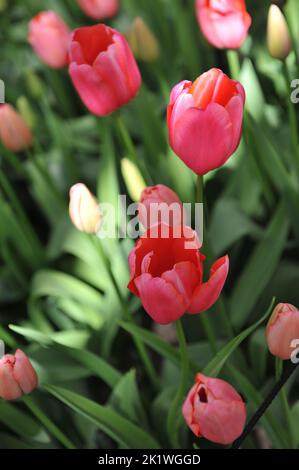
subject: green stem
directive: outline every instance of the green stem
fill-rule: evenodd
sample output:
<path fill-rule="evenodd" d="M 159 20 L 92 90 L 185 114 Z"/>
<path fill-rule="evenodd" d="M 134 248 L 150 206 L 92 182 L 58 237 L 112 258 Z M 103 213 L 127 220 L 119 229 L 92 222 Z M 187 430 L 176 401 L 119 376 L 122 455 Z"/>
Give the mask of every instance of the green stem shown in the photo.
<path fill-rule="evenodd" d="M 177 339 L 178 337 L 181 359 L 181 369 L 180 367 L 181 374 L 179 386 L 176 394 L 170 408 L 168 416 L 167 424 L 167 428 L 169 437 L 172 447 L 177 449 L 180 448 L 179 439 L 179 424 L 181 417 L 181 409 L 184 396 L 185 395 L 188 382 L 189 367 L 189 363 L 187 345 L 186 339 L 184 333 L 182 322 L 180 319 L 176 323 Z"/>
<path fill-rule="evenodd" d="M 226 55 L 227 53 L 227 58 L 229 66 L 231 77 L 235 80 L 239 80 L 240 72 L 240 63 L 238 53 L 236 50 L 227 50 Z"/>
<path fill-rule="evenodd" d="M 45 427 L 64 447 L 68 449 L 75 449 L 75 446 L 68 438 L 44 413 L 37 405 L 31 396 L 25 394 L 22 399 L 24 403 L 27 407 L 37 418 Z"/>
<path fill-rule="evenodd" d="M 124 298 L 118 285 L 113 272 L 109 261 L 102 244 L 101 239 L 92 237 L 92 241 L 97 250 L 99 250 L 102 259 L 104 263 L 108 273 L 116 292 L 123 310 L 125 319 L 128 323 L 135 324 L 134 320 L 128 309 Z M 159 380 L 152 362 L 146 348 L 141 340 L 137 336 L 133 335 L 133 340 L 137 350 L 143 363 L 149 378 L 152 385 L 155 390 L 159 390 Z"/>
<path fill-rule="evenodd" d="M 289 73 L 288 66 L 285 59 L 283 62 L 283 69 L 287 92 L 287 102 L 288 110 L 289 122 L 291 129 L 291 138 L 294 154 L 294 160 L 296 171 L 299 176 L 299 140 L 297 122 L 296 110 L 294 105 L 291 100 L 290 96 L 290 92 L 291 78 Z"/>
<path fill-rule="evenodd" d="M 293 436 L 293 427 L 291 411 L 289 405 L 287 396 L 285 388 L 282 388 L 279 395 L 283 412 L 284 414 L 287 425 L 290 442 L 291 449 L 295 449 L 296 447 Z M 280 378 L 282 374 L 283 368 L 283 361 L 277 357 L 276 356 L 275 360 L 276 380 L 278 381 Z"/>

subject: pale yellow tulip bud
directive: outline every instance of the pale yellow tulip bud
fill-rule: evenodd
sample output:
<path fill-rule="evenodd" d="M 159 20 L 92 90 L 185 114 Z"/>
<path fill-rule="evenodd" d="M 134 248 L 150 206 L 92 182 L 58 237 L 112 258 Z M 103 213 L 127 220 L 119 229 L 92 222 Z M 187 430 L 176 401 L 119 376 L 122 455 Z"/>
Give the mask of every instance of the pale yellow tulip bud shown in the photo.
<path fill-rule="evenodd" d="M 18 110 L 25 121 L 32 130 L 35 126 L 36 121 L 34 113 L 31 107 L 29 102 L 25 96 L 20 96 L 17 100 L 16 104 Z"/>
<path fill-rule="evenodd" d="M 285 18 L 280 8 L 276 5 L 272 4 L 269 9 L 268 20 L 267 43 L 269 52 L 272 57 L 283 60 L 287 58 L 292 49 L 292 42 L 288 26 Z"/>
<path fill-rule="evenodd" d="M 160 47 L 157 39 L 153 33 L 145 22 L 141 17 L 136 17 L 133 22 L 132 27 L 127 36 L 128 41 L 133 52 L 136 58 L 142 60 L 146 62 L 155 62 L 159 58 L 160 52 Z"/>
<path fill-rule="evenodd" d="M 126 158 L 121 159 L 121 169 L 123 178 L 126 184 L 127 189 L 130 196 L 133 201 L 139 201 L 142 191 L 146 188 L 146 184 L 139 170 L 133 162 Z"/>
<path fill-rule="evenodd" d="M 70 190 L 69 214 L 72 222 L 77 229 L 83 232 L 92 234 L 97 232 L 100 226 L 101 218 L 101 214 L 98 201 L 92 193 L 88 189 L 84 184 L 78 183 L 73 186 Z"/>

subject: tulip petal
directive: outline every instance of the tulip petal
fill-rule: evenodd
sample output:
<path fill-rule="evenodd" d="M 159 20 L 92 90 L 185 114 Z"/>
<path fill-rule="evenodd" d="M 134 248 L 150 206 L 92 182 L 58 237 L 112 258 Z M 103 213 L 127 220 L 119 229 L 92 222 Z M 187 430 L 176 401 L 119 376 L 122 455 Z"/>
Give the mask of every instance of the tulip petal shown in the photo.
<path fill-rule="evenodd" d="M 230 153 L 234 153 L 238 146 L 239 145 L 242 133 L 243 115 L 244 108 L 245 94 L 243 87 L 242 87 L 244 95 L 233 96 L 229 102 L 226 106 L 226 110 L 229 114 L 232 125 L 233 131 L 231 144 L 231 148 Z"/>
<path fill-rule="evenodd" d="M 143 274 L 134 280 L 143 306 L 146 311 L 155 322 L 162 324 L 167 324 L 176 321 L 185 313 L 186 307 L 186 303 L 184 298 L 175 288 L 172 284 L 161 278 L 154 278 L 149 274 Z"/>
<path fill-rule="evenodd" d="M 37 379 L 37 375 L 30 361 L 26 355 L 22 351 L 18 349 L 15 354 L 15 359 L 16 359 L 14 367 L 13 374 L 15 379 L 18 383 L 23 393 L 27 394 L 32 392 L 37 386 L 38 381 Z"/>
<path fill-rule="evenodd" d="M 6 400 L 13 400 L 17 399 L 22 396 L 22 391 L 13 375 L 13 365 L 8 362 L 0 364 L 0 397 Z"/>
<path fill-rule="evenodd" d="M 209 171 L 218 167 L 224 164 L 231 154 L 233 134 L 233 128 L 229 114 L 224 107 L 216 103 L 210 103 L 205 110 L 194 108 L 190 108 L 183 112 L 176 118 L 175 125 L 170 131 L 171 137 L 171 144 L 174 150 L 190 169 L 191 168 L 195 173 L 203 175 Z"/>
<path fill-rule="evenodd" d="M 225 283 L 228 274 L 229 266 L 229 260 L 228 256 L 224 256 L 216 261 L 212 266 L 210 273 L 210 277 L 208 281 L 198 286 L 193 295 L 191 303 L 188 309 L 188 313 L 193 314 L 199 313 L 207 310 L 217 301 Z"/>
<path fill-rule="evenodd" d="M 192 263 L 188 261 L 184 261 L 176 264 L 173 269 L 163 273 L 162 278 L 163 279 L 174 286 L 177 291 L 181 294 L 184 299 L 186 306 L 190 304 L 194 290 L 200 279 L 200 274 L 196 266 Z"/>

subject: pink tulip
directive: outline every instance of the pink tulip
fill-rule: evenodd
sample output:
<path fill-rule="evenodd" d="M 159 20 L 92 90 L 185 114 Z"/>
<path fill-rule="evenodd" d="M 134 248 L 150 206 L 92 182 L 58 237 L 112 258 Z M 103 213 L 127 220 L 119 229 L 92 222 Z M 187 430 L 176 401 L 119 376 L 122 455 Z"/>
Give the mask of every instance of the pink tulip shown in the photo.
<path fill-rule="evenodd" d="M 240 83 L 229 78 L 221 70 L 213 68 L 196 79 L 195 82 L 183 81 L 174 87 L 171 93 L 168 109 L 168 127 L 170 144 L 175 153 L 183 160 L 186 165 L 196 173 L 202 175 L 223 165 L 238 147 L 242 132 L 242 122 L 245 100 L 245 91 Z"/>
<path fill-rule="evenodd" d="M 140 221 L 145 229 L 158 223 L 164 223 L 168 225 L 184 225 L 184 218 L 186 215 L 182 203 L 177 194 L 165 185 L 160 184 L 155 186 L 145 188 L 142 193 L 141 196 L 138 209 L 138 216 Z"/>
<path fill-rule="evenodd" d="M 198 438 L 203 437 L 215 443 L 226 445 L 230 444 L 236 440 L 242 433 L 246 422 L 246 407 L 241 397 L 230 384 L 220 379 L 206 377 L 199 373 L 196 376 L 196 383 L 190 391 L 183 405 L 182 412 L 186 422 L 189 427 Z"/>
<path fill-rule="evenodd" d="M 228 256 L 219 259 L 212 265 L 209 280 L 204 283 L 203 279 L 204 263 L 205 258 L 199 251 L 200 245 L 196 233 L 189 227 L 170 227 L 164 224 L 160 224 L 149 229 L 137 242 L 129 257 L 129 265 L 131 277 L 128 287 L 131 292 L 140 298 L 144 308 L 154 321 L 161 324 L 166 324 L 176 321 L 186 313 L 195 314 L 208 310 L 217 300 L 222 290 L 228 274 L 229 264 Z"/>
<path fill-rule="evenodd" d="M 32 140 L 32 134 L 30 129 L 20 114 L 9 104 L 0 104 L 0 139 L 5 147 L 10 150 L 14 152 L 20 151 L 25 149 L 31 146 Z"/>
<path fill-rule="evenodd" d="M 295 340 L 299 341 L 299 310 L 291 304 L 286 304 L 280 303 L 275 308 L 267 326 L 266 332 L 266 336 L 269 349 L 272 354 L 284 360 L 290 360 L 292 354 L 294 350 L 294 346 L 292 346 L 293 341 Z"/>
<path fill-rule="evenodd" d="M 96 20 L 101 20 L 107 18 L 111 18 L 117 14 L 119 9 L 119 0 L 78 0 L 78 3 L 83 12 L 88 16 Z"/>
<path fill-rule="evenodd" d="M 70 50 L 70 64 L 69 71 L 74 85 L 82 100 L 89 110 L 96 115 L 103 116 L 110 114 L 133 99 L 139 90 L 141 83 L 141 76 L 135 60 L 126 40 L 119 32 L 103 24 L 99 24 L 91 27 L 85 27 L 75 30 L 72 35 Z"/>
<path fill-rule="evenodd" d="M 68 50 L 70 38 L 70 30 L 61 18 L 53 11 L 44 11 L 35 16 L 30 22 L 28 40 L 32 47 L 43 62 L 52 68 L 57 69 L 62 68 L 68 64 Z"/>
<path fill-rule="evenodd" d="M 18 349 L 14 355 L 6 354 L 0 361 L 0 398 L 7 400 L 14 400 L 19 398 L 24 394 L 29 394 L 38 386 L 38 380 L 37 375 L 27 356 L 22 351 Z"/>
<path fill-rule="evenodd" d="M 201 30 L 208 41 L 217 48 L 236 49 L 240 48 L 247 36 L 249 28 L 251 24 L 251 18 L 246 9 L 246 5 L 244 0 L 196 0 L 196 11 Z"/>

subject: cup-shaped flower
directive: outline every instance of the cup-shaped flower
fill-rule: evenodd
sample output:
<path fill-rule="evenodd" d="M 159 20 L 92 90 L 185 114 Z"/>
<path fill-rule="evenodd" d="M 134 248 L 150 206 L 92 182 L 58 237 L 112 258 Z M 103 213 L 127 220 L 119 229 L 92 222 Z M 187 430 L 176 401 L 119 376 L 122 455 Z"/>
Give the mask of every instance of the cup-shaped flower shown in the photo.
<path fill-rule="evenodd" d="M 6 354 L 0 361 L 0 398 L 7 400 L 14 400 L 19 398 L 24 394 L 29 394 L 37 387 L 38 383 L 37 375 L 29 359 L 19 348 L 14 355 Z"/>
<path fill-rule="evenodd" d="M 174 87 L 171 93 L 168 109 L 168 128 L 170 145 L 174 151 L 188 167 L 201 176 L 223 165 L 236 150 L 240 142 L 242 131 L 242 125 L 245 100 L 245 92 L 243 86 L 237 81 L 232 80 L 220 70 L 214 68 L 197 78 L 195 82 L 183 81 Z"/>
<path fill-rule="evenodd" d="M 32 142 L 32 134 L 30 129 L 25 121 L 19 113 L 10 105 L 10 104 L 4 103 L 6 104 L 0 104 L 0 139 L 5 147 L 9 150 L 16 152 L 26 149 L 31 146 Z"/>
<path fill-rule="evenodd" d="M 207 377 L 199 373 L 196 376 L 196 383 L 191 389 L 183 405 L 182 412 L 187 424 L 194 434 L 199 438 L 203 437 L 215 443 L 226 445 L 230 444 L 236 440 L 242 433 L 246 422 L 246 407 L 241 397 L 233 387 L 224 380 Z"/>
<path fill-rule="evenodd" d="M 68 52 L 70 37 L 70 30 L 63 20 L 53 11 L 43 11 L 30 20 L 28 40 L 36 53 L 44 63 L 52 68 L 57 69 L 62 68 L 68 64 Z"/>
<path fill-rule="evenodd" d="M 78 4 L 84 13 L 91 18 L 96 20 L 100 20 L 114 17 L 118 13 L 119 7 L 119 0 L 78 0 Z"/>
<path fill-rule="evenodd" d="M 274 4 L 272 4 L 269 9 L 268 17 L 267 36 L 267 43 L 269 52 L 272 57 L 283 60 L 287 58 L 290 53 L 292 49 L 292 42 L 287 22 L 282 12 L 278 6 Z"/>
<path fill-rule="evenodd" d="M 266 337 L 269 350 L 275 356 L 284 360 L 290 360 L 295 347 L 299 347 L 299 310 L 291 304 L 280 303 L 276 306 L 268 323 L 266 330 Z"/>
<path fill-rule="evenodd" d="M 129 265 L 131 276 L 128 287 L 131 292 L 140 298 L 144 308 L 154 321 L 161 324 L 166 324 L 176 321 L 186 313 L 194 314 L 208 310 L 217 300 L 222 290 L 228 274 L 229 264 L 228 256 L 221 257 L 212 266 L 209 281 L 203 282 L 203 265 L 205 257 L 199 251 L 200 245 L 196 233 L 188 226 L 170 226 L 163 224 L 159 224 L 148 229 L 138 241 L 129 256 Z"/>
<path fill-rule="evenodd" d="M 83 27 L 75 30 L 72 34 L 70 49 L 70 61 L 69 72 L 74 85 L 82 100 L 88 109 L 93 113 L 99 116 L 104 116 L 109 114 L 131 101 L 136 95 L 141 85 L 141 76 L 137 64 L 126 40 L 119 32 L 103 24 L 99 24 L 91 27 Z"/>
<path fill-rule="evenodd" d="M 72 222 L 77 229 L 83 232 L 92 234 L 96 233 L 100 226 L 101 220 L 101 214 L 98 201 L 85 185 L 81 183 L 77 183 L 70 189 L 70 193 L 69 214 Z"/>
<path fill-rule="evenodd" d="M 203 34 L 209 43 L 217 48 L 236 49 L 240 48 L 247 36 L 249 28 L 251 24 L 251 17 L 247 11 L 246 8 L 245 0 L 196 0 L 196 11 L 199 24 Z"/>
<path fill-rule="evenodd" d="M 140 221 L 146 230 L 150 227 L 159 223 L 163 223 L 167 225 L 185 225 L 187 221 L 182 202 L 176 193 L 168 187 L 162 184 L 159 184 L 155 186 L 146 187 L 143 191 L 140 198 L 138 210 L 138 216 Z"/>

